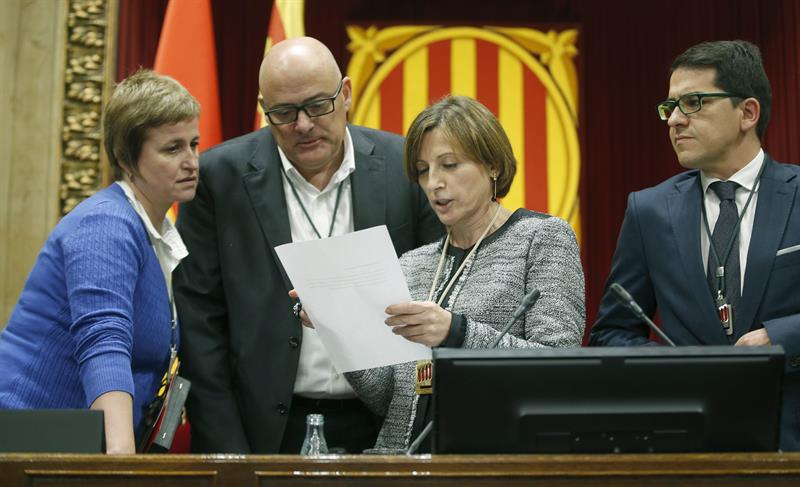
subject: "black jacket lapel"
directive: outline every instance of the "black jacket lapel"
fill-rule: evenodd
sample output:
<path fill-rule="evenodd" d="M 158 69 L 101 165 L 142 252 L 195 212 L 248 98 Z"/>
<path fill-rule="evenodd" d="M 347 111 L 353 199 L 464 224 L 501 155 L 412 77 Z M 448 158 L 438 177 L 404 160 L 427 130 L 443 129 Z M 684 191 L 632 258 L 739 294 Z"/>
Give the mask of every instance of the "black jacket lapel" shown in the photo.
<path fill-rule="evenodd" d="M 358 129 L 351 126 L 350 131 L 354 147 L 355 161 L 355 170 L 352 175 L 352 190 L 354 227 L 356 231 L 380 225 L 385 223 L 386 203 L 386 195 L 385 188 L 387 183 L 385 168 L 382 162 L 384 157 L 375 154 L 375 144 L 362 136 Z"/>
<path fill-rule="evenodd" d="M 243 177 L 243 182 L 254 211 L 266 241 L 288 289 L 293 288 L 279 260 L 274 248 L 278 246 L 292 241 L 287 209 L 286 205 L 280 168 L 281 161 L 272 135 L 267 130 L 267 136 L 262 144 L 258 147 L 249 163 L 252 172 L 246 173 Z"/>

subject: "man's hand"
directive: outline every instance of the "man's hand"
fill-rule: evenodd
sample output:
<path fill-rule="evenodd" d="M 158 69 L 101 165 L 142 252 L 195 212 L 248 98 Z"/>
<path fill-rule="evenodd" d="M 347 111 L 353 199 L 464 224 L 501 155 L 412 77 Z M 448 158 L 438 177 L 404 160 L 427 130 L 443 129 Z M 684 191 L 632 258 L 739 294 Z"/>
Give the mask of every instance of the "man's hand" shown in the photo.
<path fill-rule="evenodd" d="M 386 324 L 393 327 L 393 333 L 400 335 L 413 342 L 420 343 L 432 347 L 440 345 L 449 334 L 451 321 L 451 313 L 445 310 L 435 303 L 429 302 L 412 301 L 406 303 L 394 304 L 386 308 L 385 312 L 391 316 L 385 320 Z"/>
<path fill-rule="evenodd" d="M 765 328 L 755 330 L 751 331 L 743 335 L 735 344 L 735 346 L 760 346 L 771 345 L 772 343 Z"/>
<path fill-rule="evenodd" d="M 300 311 L 296 315 L 300 320 L 302 325 L 307 327 L 313 329 L 315 328 L 313 324 L 310 320 L 306 312 L 302 308 L 300 305 Z M 288 293 L 291 298 L 299 300 L 299 296 L 296 290 L 292 289 Z"/>

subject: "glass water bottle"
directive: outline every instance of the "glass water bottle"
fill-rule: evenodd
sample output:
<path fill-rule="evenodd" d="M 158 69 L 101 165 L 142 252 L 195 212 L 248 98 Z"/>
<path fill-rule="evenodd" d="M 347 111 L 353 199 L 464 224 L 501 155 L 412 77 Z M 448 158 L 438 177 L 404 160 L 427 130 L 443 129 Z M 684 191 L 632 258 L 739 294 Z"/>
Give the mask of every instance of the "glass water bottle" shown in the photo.
<path fill-rule="evenodd" d="M 300 453 L 301 455 L 310 456 L 315 456 L 329 453 L 324 433 L 324 416 L 321 414 L 308 414 L 306 420 L 306 435 Z"/>

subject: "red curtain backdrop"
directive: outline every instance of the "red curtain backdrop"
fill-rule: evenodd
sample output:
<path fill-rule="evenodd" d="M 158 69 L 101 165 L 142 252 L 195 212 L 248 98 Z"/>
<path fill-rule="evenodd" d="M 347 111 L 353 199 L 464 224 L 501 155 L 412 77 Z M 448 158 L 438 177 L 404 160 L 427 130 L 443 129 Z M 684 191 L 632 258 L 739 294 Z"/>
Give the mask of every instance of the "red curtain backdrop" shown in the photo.
<path fill-rule="evenodd" d="M 542 0 L 534 1 L 437 0 L 406 0 L 402 2 L 376 2 L 368 0 L 306 0 L 306 32 L 329 46 L 345 71 L 349 57 L 345 25 L 349 23 L 453 23 L 498 25 L 509 24 L 552 24 L 577 25 L 581 28 L 579 67 L 581 94 L 580 130 L 582 153 L 581 195 L 583 226 L 583 263 L 586 274 L 587 322 L 591 325 L 597 310 L 624 213 L 627 193 L 653 185 L 680 171 L 667 138 L 666 126 L 657 118 L 654 105 L 667 96 L 669 66 L 673 58 L 693 43 L 721 39 L 746 39 L 760 45 L 774 92 L 773 111 L 764 146 L 776 160 L 800 162 L 800 3 L 795 0 L 682 0 L 642 2 L 638 0 Z M 222 109 L 223 137 L 227 139 L 252 130 L 252 107 L 256 104 L 257 76 L 272 2 L 261 0 L 213 0 Z M 120 0 L 118 59 L 118 79 L 134 71 L 139 66 L 152 66 L 166 2 L 162 0 Z"/>

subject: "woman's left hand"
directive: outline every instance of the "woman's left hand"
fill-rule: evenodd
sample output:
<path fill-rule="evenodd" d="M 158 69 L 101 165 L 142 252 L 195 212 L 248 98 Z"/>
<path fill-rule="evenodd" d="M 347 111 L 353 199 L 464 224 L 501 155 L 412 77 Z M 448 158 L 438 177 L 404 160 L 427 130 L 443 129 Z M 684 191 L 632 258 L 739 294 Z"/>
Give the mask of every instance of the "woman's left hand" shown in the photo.
<path fill-rule="evenodd" d="M 136 454 L 136 448 L 133 427 L 133 405 L 132 396 L 126 392 L 120 391 L 109 391 L 98 396 L 90 406 L 90 410 L 104 410 L 104 418 L 106 445 L 106 454 Z"/>
<path fill-rule="evenodd" d="M 410 301 L 405 303 L 393 304 L 386 308 L 385 312 L 391 316 L 385 320 L 386 324 L 393 327 L 393 333 L 400 335 L 413 342 L 420 343 L 432 347 L 437 346 L 444 342 L 450 331 L 452 313 L 431 302 Z"/>

